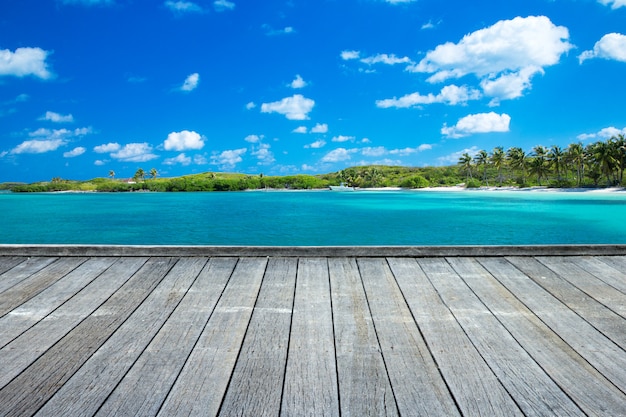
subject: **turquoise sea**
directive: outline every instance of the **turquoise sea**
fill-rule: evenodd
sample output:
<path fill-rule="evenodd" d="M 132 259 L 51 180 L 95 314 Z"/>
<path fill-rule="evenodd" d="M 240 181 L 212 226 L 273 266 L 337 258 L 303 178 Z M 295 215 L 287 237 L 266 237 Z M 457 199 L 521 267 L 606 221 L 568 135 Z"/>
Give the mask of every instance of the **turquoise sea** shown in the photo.
<path fill-rule="evenodd" d="M 432 192 L 406 191 L 368 191 L 346 192 L 315 191 L 269 192 L 186 193 L 92 193 L 0 194 L 0 244 L 74 244 L 217 245 L 304 246 L 347 245 L 515 245 L 538 244 L 626 244 L 626 193 L 495 191 Z"/>

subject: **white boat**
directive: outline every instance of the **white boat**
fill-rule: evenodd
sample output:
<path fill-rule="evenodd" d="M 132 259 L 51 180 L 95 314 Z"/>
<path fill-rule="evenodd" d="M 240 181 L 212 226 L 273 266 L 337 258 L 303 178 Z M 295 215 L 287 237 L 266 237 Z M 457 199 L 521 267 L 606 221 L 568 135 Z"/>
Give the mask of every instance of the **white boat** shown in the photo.
<path fill-rule="evenodd" d="M 355 190 L 354 187 L 347 186 L 342 183 L 338 186 L 329 186 L 329 189 L 332 191 L 353 191 Z"/>

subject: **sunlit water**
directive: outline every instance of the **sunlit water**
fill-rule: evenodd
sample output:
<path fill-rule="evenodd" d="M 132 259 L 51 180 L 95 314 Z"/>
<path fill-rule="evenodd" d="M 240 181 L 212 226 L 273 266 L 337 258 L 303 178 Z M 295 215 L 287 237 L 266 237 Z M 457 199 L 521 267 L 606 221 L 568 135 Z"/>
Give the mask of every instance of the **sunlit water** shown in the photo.
<path fill-rule="evenodd" d="M 79 244 L 213 245 L 310 246 L 339 245 L 502 245 L 546 244 L 626 244 L 626 193 L 605 194 L 585 192 L 577 193 L 570 192 L 554 193 L 515 191 L 481 192 L 417 192 L 413 191 L 351 192 L 310 191 L 306 192 L 150 193 L 102 193 L 0 194 L 0 243 Z"/>

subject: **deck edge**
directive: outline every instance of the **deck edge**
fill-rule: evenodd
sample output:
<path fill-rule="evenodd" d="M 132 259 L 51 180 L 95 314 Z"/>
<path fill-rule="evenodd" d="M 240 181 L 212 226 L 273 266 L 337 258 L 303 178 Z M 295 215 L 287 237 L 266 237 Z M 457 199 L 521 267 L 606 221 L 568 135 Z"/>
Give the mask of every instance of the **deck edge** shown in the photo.
<path fill-rule="evenodd" d="M 511 246 L 187 246 L 133 245 L 80 245 L 0 244 L 0 256 L 117 256 L 121 257 L 138 256 L 168 256 L 191 257 L 199 256 L 212 257 L 238 257 L 242 256 L 257 257 L 271 256 L 290 257 L 308 256 L 331 257 L 460 257 L 469 256 L 473 257 L 496 256 L 531 256 L 540 255 L 565 256 L 626 255 L 626 245 L 533 245 Z"/>

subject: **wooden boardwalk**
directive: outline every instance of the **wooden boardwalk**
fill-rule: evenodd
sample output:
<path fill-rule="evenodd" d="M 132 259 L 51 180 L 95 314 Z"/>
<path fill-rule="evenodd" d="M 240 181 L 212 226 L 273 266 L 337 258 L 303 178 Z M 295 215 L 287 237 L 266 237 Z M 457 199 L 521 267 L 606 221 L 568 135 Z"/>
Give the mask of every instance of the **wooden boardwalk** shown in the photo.
<path fill-rule="evenodd" d="M 387 256 L 314 256 L 216 256 L 114 255 L 96 256 L 75 250 L 71 256 L 42 255 L 24 256 L 0 250 L 0 416 L 189 416 L 626 416 L 626 255 L 557 256 L 549 253 L 526 256 Z"/>

